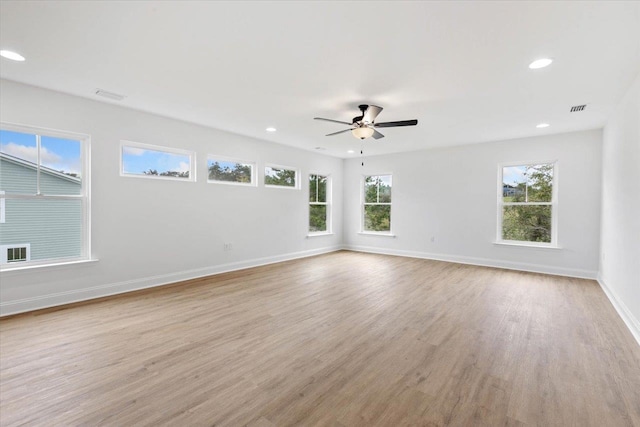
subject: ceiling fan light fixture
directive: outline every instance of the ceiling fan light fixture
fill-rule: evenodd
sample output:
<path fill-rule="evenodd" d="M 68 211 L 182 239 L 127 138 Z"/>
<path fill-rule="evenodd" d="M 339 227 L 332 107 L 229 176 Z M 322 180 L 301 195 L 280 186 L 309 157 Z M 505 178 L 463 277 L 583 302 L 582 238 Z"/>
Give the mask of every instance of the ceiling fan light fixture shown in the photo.
<path fill-rule="evenodd" d="M 358 127 L 352 130 L 352 133 L 355 138 L 360 139 L 365 139 L 372 136 L 374 133 L 374 129 L 364 126 L 362 127 Z"/>

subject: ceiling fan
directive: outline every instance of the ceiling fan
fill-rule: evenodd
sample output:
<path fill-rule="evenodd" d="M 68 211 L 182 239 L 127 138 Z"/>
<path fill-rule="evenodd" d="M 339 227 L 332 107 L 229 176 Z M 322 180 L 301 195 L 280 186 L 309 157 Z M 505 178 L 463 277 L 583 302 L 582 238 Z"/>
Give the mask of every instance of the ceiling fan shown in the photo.
<path fill-rule="evenodd" d="M 354 137 L 361 139 L 365 139 L 372 136 L 375 139 L 379 139 L 385 136 L 376 130 L 376 128 L 396 127 L 407 126 L 417 126 L 418 120 L 410 120 L 387 122 L 375 123 L 375 119 L 384 108 L 377 106 L 364 104 L 359 106 L 362 115 L 354 117 L 351 123 L 330 119 L 315 117 L 314 120 L 319 120 L 338 123 L 351 126 L 351 128 L 328 134 L 325 136 L 331 136 L 351 131 Z"/>

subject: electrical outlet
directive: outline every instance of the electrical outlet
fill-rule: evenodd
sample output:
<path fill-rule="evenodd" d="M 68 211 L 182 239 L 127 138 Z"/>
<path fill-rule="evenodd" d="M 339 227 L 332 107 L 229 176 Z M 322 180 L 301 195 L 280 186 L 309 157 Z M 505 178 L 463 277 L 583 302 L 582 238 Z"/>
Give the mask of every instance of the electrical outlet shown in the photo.
<path fill-rule="evenodd" d="M 432 243 L 435 242 L 435 236 L 431 236 L 430 240 Z"/>
<path fill-rule="evenodd" d="M 230 243 L 224 243 L 223 248 L 224 251 L 229 251 L 233 249 L 232 244 Z"/>

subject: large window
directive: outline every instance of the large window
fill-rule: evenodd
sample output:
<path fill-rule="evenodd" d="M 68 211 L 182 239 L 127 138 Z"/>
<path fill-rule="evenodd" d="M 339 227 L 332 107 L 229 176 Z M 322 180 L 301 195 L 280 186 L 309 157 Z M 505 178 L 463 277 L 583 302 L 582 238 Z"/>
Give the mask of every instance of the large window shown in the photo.
<path fill-rule="evenodd" d="M 368 232 L 391 233 L 391 199 L 392 179 L 391 175 L 364 176 L 363 219 L 363 231 Z"/>
<path fill-rule="evenodd" d="M 0 263 L 5 267 L 29 264 L 44 264 L 88 259 L 90 255 L 89 246 L 88 154 L 89 140 L 88 136 L 2 124 L 0 132 L 0 207 L 4 213 L 0 226 Z"/>
<path fill-rule="evenodd" d="M 547 246 L 556 244 L 556 189 L 554 182 L 555 168 L 555 163 L 536 163 L 538 164 L 515 165 L 501 166 L 500 173 L 498 235 L 498 241 L 511 242 L 525 242 L 532 244 Z"/>
<path fill-rule="evenodd" d="M 128 176 L 189 181 L 195 181 L 194 164 L 195 154 L 190 151 L 144 144 L 128 141 L 121 141 L 121 175 Z"/>
<path fill-rule="evenodd" d="M 309 175 L 309 234 L 322 234 L 330 232 L 330 177 L 316 174 Z"/>
<path fill-rule="evenodd" d="M 299 188 L 298 170 L 296 169 L 288 167 L 274 166 L 266 166 L 264 180 L 265 186 L 269 187 L 273 187 L 297 189 Z"/>
<path fill-rule="evenodd" d="M 208 168 L 208 182 L 254 186 L 256 183 L 255 174 L 255 164 L 253 163 L 224 158 L 217 156 L 209 156 L 207 164 Z"/>

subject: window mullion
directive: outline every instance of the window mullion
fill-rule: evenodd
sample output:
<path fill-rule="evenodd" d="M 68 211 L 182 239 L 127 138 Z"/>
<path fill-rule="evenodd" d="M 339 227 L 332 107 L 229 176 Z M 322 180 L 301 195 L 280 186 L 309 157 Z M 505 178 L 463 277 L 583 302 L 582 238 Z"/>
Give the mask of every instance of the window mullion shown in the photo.
<path fill-rule="evenodd" d="M 37 154 L 36 177 L 36 195 L 41 195 L 40 183 L 41 161 L 41 136 L 38 134 L 36 134 L 36 142 Z"/>

